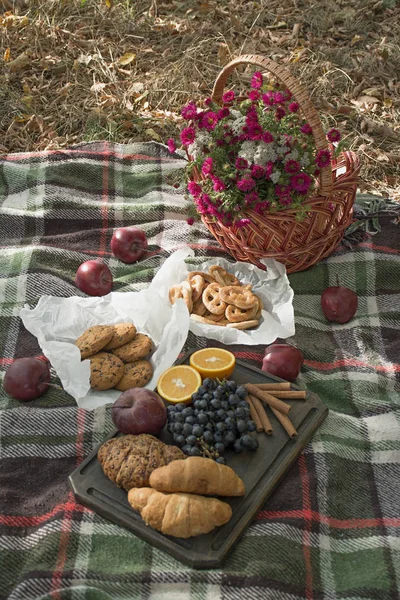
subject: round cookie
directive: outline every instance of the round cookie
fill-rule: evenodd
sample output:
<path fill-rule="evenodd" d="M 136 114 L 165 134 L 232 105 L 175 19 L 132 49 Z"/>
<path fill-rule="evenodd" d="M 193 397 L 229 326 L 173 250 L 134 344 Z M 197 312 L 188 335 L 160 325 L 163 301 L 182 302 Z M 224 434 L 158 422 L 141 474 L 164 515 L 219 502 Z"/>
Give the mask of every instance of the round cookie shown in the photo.
<path fill-rule="evenodd" d="M 149 361 L 143 359 L 134 362 L 125 364 L 125 373 L 115 387 L 116 390 L 123 391 L 135 387 L 143 387 L 149 382 L 153 374 L 153 368 Z"/>
<path fill-rule="evenodd" d="M 101 352 L 91 357 L 90 362 L 90 384 L 93 389 L 99 390 L 105 390 L 113 388 L 117 384 L 124 374 L 124 364 L 120 359 L 112 354 L 105 352 Z"/>
<path fill-rule="evenodd" d="M 151 352 L 152 348 L 152 343 L 150 338 L 146 335 L 138 333 L 133 340 L 123 346 L 119 348 L 114 349 L 112 352 L 121 359 L 124 363 L 130 363 L 136 361 L 145 357 Z"/>
<path fill-rule="evenodd" d="M 114 331 L 113 326 L 97 325 L 88 329 L 77 339 L 75 343 L 80 350 L 82 360 L 88 357 L 96 354 L 106 346 L 112 338 Z"/>
<path fill-rule="evenodd" d="M 136 335 L 137 331 L 135 326 L 131 323 L 121 323 L 113 326 L 113 335 L 111 339 L 108 343 L 103 349 L 108 351 L 113 349 L 118 348 L 133 340 Z"/>

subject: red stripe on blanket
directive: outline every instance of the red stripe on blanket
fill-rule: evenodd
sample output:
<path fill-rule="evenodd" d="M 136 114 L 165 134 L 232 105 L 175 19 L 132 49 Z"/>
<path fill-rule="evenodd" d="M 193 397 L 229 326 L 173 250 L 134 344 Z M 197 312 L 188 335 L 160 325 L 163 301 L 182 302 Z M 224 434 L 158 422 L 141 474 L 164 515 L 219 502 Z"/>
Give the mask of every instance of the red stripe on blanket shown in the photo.
<path fill-rule="evenodd" d="M 370 242 L 362 242 L 358 245 L 361 247 L 368 248 L 373 250 L 386 252 L 390 253 L 399 254 L 400 250 L 392 248 L 385 246 L 377 245 Z"/>
<path fill-rule="evenodd" d="M 320 370 L 328 370 L 336 368 L 345 367 L 362 367 L 369 368 L 373 369 L 377 371 L 388 372 L 400 372 L 400 365 L 393 363 L 389 365 L 373 365 L 361 360 L 353 359 L 342 359 L 329 363 L 324 363 L 316 361 L 305 360 L 304 364 L 315 369 Z"/>
<path fill-rule="evenodd" d="M 303 552 L 305 561 L 306 575 L 305 588 L 306 600 L 313 600 L 313 580 L 311 554 L 311 532 L 312 526 L 310 488 L 306 461 L 304 454 L 300 454 L 298 463 L 300 474 L 302 491 L 304 519 L 303 540 Z"/>
<path fill-rule="evenodd" d="M 260 511 L 256 517 L 256 520 L 261 520 L 302 519 L 308 518 L 314 521 L 327 525 L 332 528 L 339 529 L 362 529 L 378 527 L 383 525 L 389 527 L 400 527 L 400 518 L 379 518 L 357 519 L 351 519 L 343 520 L 327 516 L 315 511 L 302 509 L 304 510 L 274 511 L 267 511 L 269 510 Z"/>
<path fill-rule="evenodd" d="M 73 512 L 93 512 L 77 502 L 73 501 L 73 496 L 69 494 L 67 502 L 57 505 L 50 511 L 42 515 L 29 517 L 25 516 L 11 515 L 0 515 L 0 524 L 11 527 L 33 527 L 41 524 L 49 520 L 59 513 L 64 511 Z"/>
<path fill-rule="evenodd" d="M 51 588 L 52 590 L 52 597 L 57 600 L 61 600 L 60 589 L 62 586 L 62 577 L 63 571 L 67 557 L 68 544 L 73 520 L 73 511 L 69 508 L 65 511 L 61 526 L 59 548 L 55 569 L 53 573 Z M 73 498 L 71 491 L 68 496 L 69 500 Z"/>

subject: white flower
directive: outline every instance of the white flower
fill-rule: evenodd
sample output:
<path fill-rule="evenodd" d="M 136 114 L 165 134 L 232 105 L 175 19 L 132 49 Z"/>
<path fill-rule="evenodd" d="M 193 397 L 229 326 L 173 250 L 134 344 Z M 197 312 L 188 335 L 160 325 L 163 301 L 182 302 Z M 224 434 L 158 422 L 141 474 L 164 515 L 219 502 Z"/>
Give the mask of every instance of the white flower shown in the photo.
<path fill-rule="evenodd" d="M 257 149 L 257 146 L 256 142 L 252 141 L 247 141 L 243 142 L 238 153 L 238 157 L 245 158 L 249 163 L 253 163 L 254 159 L 254 156 Z"/>
<path fill-rule="evenodd" d="M 189 155 L 191 155 L 195 160 L 202 154 L 204 146 L 208 146 L 212 140 L 211 134 L 205 131 L 201 131 L 197 133 L 195 140 L 193 144 L 189 145 L 188 150 Z"/>
<path fill-rule="evenodd" d="M 299 156 L 299 154 L 298 150 L 294 149 L 285 157 L 285 162 L 287 162 L 287 160 L 298 160 Z"/>
<path fill-rule="evenodd" d="M 271 181 L 275 184 L 278 182 L 281 176 L 281 171 L 277 170 L 274 170 L 270 177 Z"/>
<path fill-rule="evenodd" d="M 301 159 L 300 158 L 300 163 L 302 167 L 308 167 L 310 164 L 310 158 L 308 153 L 305 153 Z"/>
<path fill-rule="evenodd" d="M 274 148 L 273 144 L 267 144 L 261 140 L 257 145 L 257 149 L 254 155 L 254 163 L 261 166 L 264 166 L 270 161 L 274 162 L 277 158 L 277 154 Z"/>
<path fill-rule="evenodd" d="M 241 115 L 233 121 L 231 125 L 232 130 L 235 135 L 238 136 L 243 133 L 242 132 L 243 127 L 246 123 L 246 117 Z"/>

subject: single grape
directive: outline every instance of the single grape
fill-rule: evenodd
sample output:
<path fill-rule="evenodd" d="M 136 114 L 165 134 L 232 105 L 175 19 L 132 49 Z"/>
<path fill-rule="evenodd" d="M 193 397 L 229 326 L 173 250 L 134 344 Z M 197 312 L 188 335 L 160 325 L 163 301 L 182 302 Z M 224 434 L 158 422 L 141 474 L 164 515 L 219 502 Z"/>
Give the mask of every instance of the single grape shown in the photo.
<path fill-rule="evenodd" d="M 192 456 L 200 456 L 201 454 L 200 449 L 196 446 L 191 446 L 190 449 L 189 455 Z"/>
<path fill-rule="evenodd" d="M 222 433 L 218 432 L 215 432 L 214 435 L 214 439 L 215 443 L 222 442 L 223 438 Z"/>
<path fill-rule="evenodd" d="M 204 441 L 208 444 L 211 444 L 214 440 L 214 436 L 212 432 L 208 430 L 206 430 L 205 432 L 204 430 L 203 437 Z"/>
<path fill-rule="evenodd" d="M 234 419 L 235 417 L 235 412 L 232 410 L 228 410 L 226 414 L 228 419 L 229 418 Z"/>
<path fill-rule="evenodd" d="M 243 450 L 240 439 L 236 439 L 236 441 L 234 443 L 234 451 L 237 453 L 243 452 L 241 451 Z"/>
<path fill-rule="evenodd" d="M 182 449 L 182 450 L 185 454 L 189 455 L 191 450 L 191 446 L 187 444 L 184 444 L 181 449 Z"/>
<path fill-rule="evenodd" d="M 224 422 L 225 422 L 226 428 L 226 429 L 231 430 L 232 430 L 235 428 L 235 424 L 234 420 L 230 417 L 227 417 Z"/>
<path fill-rule="evenodd" d="M 259 444 L 258 440 L 257 439 L 252 437 L 252 444 L 249 448 L 249 449 L 254 451 L 258 448 Z"/>
<path fill-rule="evenodd" d="M 167 416 L 168 422 L 172 423 L 176 421 L 176 416 L 178 416 L 178 414 L 176 413 L 167 413 Z"/>
<path fill-rule="evenodd" d="M 238 405 L 239 401 L 239 400 L 238 396 L 234 394 L 230 394 L 228 398 L 228 402 L 231 407 L 235 407 Z"/>
<path fill-rule="evenodd" d="M 214 411 L 207 411 L 207 413 L 206 414 L 209 419 L 213 421 L 215 419 L 215 415 Z"/>
<path fill-rule="evenodd" d="M 239 407 L 235 409 L 235 414 L 237 419 L 241 419 L 247 416 L 245 410 L 241 407 Z"/>
<path fill-rule="evenodd" d="M 213 397 L 216 398 L 221 398 L 221 397 L 223 394 L 223 392 L 220 387 L 217 387 L 213 392 Z"/>
<path fill-rule="evenodd" d="M 229 446 L 234 443 L 236 439 L 236 434 L 231 430 L 227 430 L 229 431 L 226 431 L 223 437 L 223 442 L 225 446 L 225 447 Z"/>
<path fill-rule="evenodd" d="M 206 400 L 202 399 L 199 403 L 199 409 L 204 410 L 206 410 L 208 407 L 208 402 Z"/>
<path fill-rule="evenodd" d="M 199 401 L 200 397 L 199 393 L 198 392 L 194 392 L 196 393 L 192 394 L 192 400 L 194 404 Z"/>
<path fill-rule="evenodd" d="M 201 408 L 200 404 L 201 400 L 197 400 L 193 402 L 193 406 L 194 410 L 198 409 L 197 410 L 201 409 Z"/>
<path fill-rule="evenodd" d="M 231 380 L 231 381 L 228 382 L 228 389 L 233 392 L 235 392 L 237 388 L 237 386 L 236 382 Z"/>
<path fill-rule="evenodd" d="M 247 423 L 247 429 L 249 432 L 257 430 L 256 429 L 256 424 L 253 420 L 249 420 Z"/>
<path fill-rule="evenodd" d="M 193 415 L 196 419 L 198 416 L 200 411 L 198 409 L 194 409 Z"/>
<path fill-rule="evenodd" d="M 192 425 L 188 423 L 186 423 L 183 425 L 182 434 L 185 436 L 190 435 L 192 432 Z"/>
<path fill-rule="evenodd" d="M 220 408 L 221 406 L 220 400 L 217 398 L 213 398 L 210 402 L 211 407 L 215 409 L 216 410 Z"/>
<path fill-rule="evenodd" d="M 207 389 L 209 389 L 212 385 L 213 387 L 213 382 L 211 378 L 205 378 L 203 381 L 203 386 Z"/>
<path fill-rule="evenodd" d="M 226 430 L 226 426 L 224 422 L 218 422 L 217 421 L 216 426 L 217 431 L 222 432 L 224 432 Z"/>
<path fill-rule="evenodd" d="M 213 432 L 214 431 L 214 427 L 212 423 L 207 423 L 204 428 L 205 430 Z"/>
<path fill-rule="evenodd" d="M 202 396 L 202 395 L 206 393 L 207 391 L 206 387 L 203 385 L 202 385 L 198 388 L 197 392 L 198 394 Z"/>
<path fill-rule="evenodd" d="M 226 463 L 226 461 L 224 457 L 218 457 L 216 460 L 217 463 L 225 465 Z"/>
<path fill-rule="evenodd" d="M 226 416 L 226 411 L 221 408 L 222 409 L 218 409 L 216 413 L 217 417 L 221 420 L 225 420 Z"/>
<path fill-rule="evenodd" d="M 209 392 L 205 392 L 207 393 L 203 394 L 202 399 L 208 402 L 209 401 L 211 400 L 212 396 Z"/>
<path fill-rule="evenodd" d="M 201 437 L 203 434 L 203 429 L 201 426 L 201 425 L 196 424 L 193 426 L 192 433 L 196 438 Z"/>
<path fill-rule="evenodd" d="M 241 419 L 236 422 L 236 428 L 239 433 L 243 433 L 247 431 L 247 422 L 242 419 Z"/>
<path fill-rule="evenodd" d="M 175 412 L 175 406 L 173 405 L 168 405 L 167 407 L 167 411 L 169 414 Z"/>
<path fill-rule="evenodd" d="M 236 391 L 236 395 L 238 396 L 240 400 L 244 400 L 247 397 L 248 393 L 246 389 L 244 387 L 240 386 L 239 386 Z"/>
<path fill-rule="evenodd" d="M 243 400 L 240 400 L 238 404 L 238 407 L 242 407 L 243 408 L 248 409 L 248 405 L 247 401 Z"/>
<path fill-rule="evenodd" d="M 241 443 L 242 446 L 249 449 L 253 447 L 253 438 L 248 434 L 243 434 L 240 439 Z"/>
<path fill-rule="evenodd" d="M 174 431 L 174 424 L 172 423 L 168 423 L 167 428 L 167 429 L 169 433 L 173 433 Z"/>
<path fill-rule="evenodd" d="M 195 445 L 197 444 L 197 440 L 196 436 L 192 435 L 190 435 L 186 437 L 186 443 L 191 446 Z"/>
<path fill-rule="evenodd" d="M 225 451 L 225 447 L 223 443 L 221 442 L 217 442 L 214 447 L 216 451 L 220 454 L 223 454 Z"/>
<path fill-rule="evenodd" d="M 204 425 L 208 423 L 208 419 L 207 415 L 203 412 L 200 412 L 197 418 L 198 423 L 202 425 Z"/>
<path fill-rule="evenodd" d="M 184 418 L 182 414 L 178 412 L 173 415 L 174 417 L 174 421 L 177 422 L 182 423 L 184 422 Z"/>
<path fill-rule="evenodd" d="M 221 404 L 221 408 L 225 410 L 225 411 L 229 410 L 230 407 L 228 401 L 222 401 Z"/>
<path fill-rule="evenodd" d="M 185 438 L 182 434 L 176 436 L 175 443 L 180 447 L 182 447 L 185 443 Z"/>
<path fill-rule="evenodd" d="M 183 411 L 185 409 L 185 405 L 179 403 L 175 405 L 175 409 L 178 413 Z"/>
<path fill-rule="evenodd" d="M 182 412 L 182 413 L 185 418 L 193 415 L 193 411 L 192 407 L 186 407 Z"/>
<path fill-rule="evenodd" d="M 193 416 L 187 416 L 185 419 L 185 423 L 187 423 L 191 425 L 193 425 L 196 421 L 195 417 Z"/>
<path fill-rule="evenodd" d="M 183 428 L 183 424 L 178 422 L 175 422 L 173 425 L 173 431 L 178 434 L 182 432 Z"/>

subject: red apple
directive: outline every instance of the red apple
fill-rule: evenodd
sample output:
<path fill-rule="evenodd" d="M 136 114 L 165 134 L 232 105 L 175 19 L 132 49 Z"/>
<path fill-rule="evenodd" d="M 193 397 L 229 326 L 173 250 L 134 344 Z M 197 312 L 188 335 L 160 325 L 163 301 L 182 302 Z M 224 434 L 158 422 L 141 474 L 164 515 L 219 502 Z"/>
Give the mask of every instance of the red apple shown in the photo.
<path fill-rule="evenodd" d="M 113 253 L 117 258 L 126 263 L 133 263 L 140 259 L 147 249 L 148 247 L 147 237 L 144 231 L 131 225 L 130 227 L 119 228 L 114 233 L 111 240 L 111 249 Z"/>
<path fill-rule="evenodd" d="M 277 343 L 271 345 L 266 348 L 263 360 L 262 370 L 283 379 L 293 382 L 297 377 L 304 361 L 304 357 L 301 351 L 297 348 L 288 344 L 281 344 Z"/>
<path fill-rule="evenodd" d="M 130 388 L 121 394 L 112 407 L 111 414 L 113 422 L 120 431 L 125 434 L 141 434 L 146 433 L 155 435 L 159 434 L 165 425 L 167 420 L 167 412 L 163 401 L 158 394 L 144 388 Z"/>
<path fill-rule="evenodd" d="M 50 372 L 49 363 L 35 357 L 27 357 L 15 360 L 10 366 L 5 373 L 3 385 L 5 392 L 17 400 L 28 401 L 39 397 L 48 389 L 50 380 Z"/>
<path fill-rule="evenodd" d="M 351 289 L 339 285 L 326 288 L 321 296 L 321 307 L 324 314 L 328 321 L 340 323 L 341 324 L 346 323 L 353 317 L 357 310 L 358 306 L 358 297 Z"/>
<path fill-rule="evenodd" d="M 76 273 L 75 282 L 76 286 L 82 291 L 91 296 L 102 296 L 111 293 L 113 281 L 112 273 L 105 263 L 98 259 L 96 260 L 90 260 L 81 264 Z"/>

